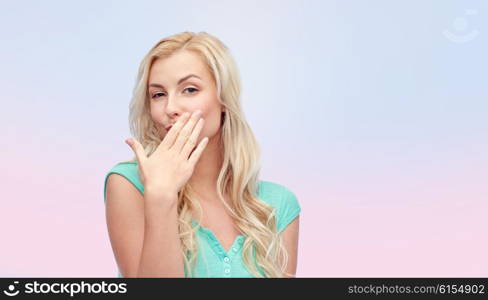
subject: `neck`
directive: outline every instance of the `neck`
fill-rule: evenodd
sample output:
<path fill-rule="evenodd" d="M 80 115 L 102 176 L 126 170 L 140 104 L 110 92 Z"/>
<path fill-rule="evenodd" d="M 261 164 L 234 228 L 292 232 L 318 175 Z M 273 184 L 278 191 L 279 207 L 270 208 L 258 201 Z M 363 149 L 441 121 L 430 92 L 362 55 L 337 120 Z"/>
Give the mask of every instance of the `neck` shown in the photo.
<path fill-rule="evenodd" d="M 217 193 L 216 185 L 218 177 L 223 161 L 223 157 L 221 151 L 220 130 L 215 136 L 210 139 L 195 166 L 193 173 L 189 180 L 189 182 L 194 190 L 201 196 L 203 201 L 213 201 L 219 199 L 216 197 Z"/>

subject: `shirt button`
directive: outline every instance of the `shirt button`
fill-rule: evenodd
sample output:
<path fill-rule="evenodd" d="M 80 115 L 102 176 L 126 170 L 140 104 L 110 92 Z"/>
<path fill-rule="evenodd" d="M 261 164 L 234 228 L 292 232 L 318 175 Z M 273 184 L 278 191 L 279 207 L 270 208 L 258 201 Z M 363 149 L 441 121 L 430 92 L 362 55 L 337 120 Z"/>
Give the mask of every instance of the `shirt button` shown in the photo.
<path fill-rule="evenodd" d="M 230 269 L 225 269 L 224 271 L 225 273 L 229 273 L 230 271 Z"/>
<path fill-rule="evenodd" d="M 233 251 L 236 252 L 237 250 L 237 248 L 235 247 L 233 247 Z"/>
<path fill-rule="evenodd" d="M 229 260 L 229 257 L 225 257 L 224 260 L 225 262 L 229 262 L 230 258 Z"/>

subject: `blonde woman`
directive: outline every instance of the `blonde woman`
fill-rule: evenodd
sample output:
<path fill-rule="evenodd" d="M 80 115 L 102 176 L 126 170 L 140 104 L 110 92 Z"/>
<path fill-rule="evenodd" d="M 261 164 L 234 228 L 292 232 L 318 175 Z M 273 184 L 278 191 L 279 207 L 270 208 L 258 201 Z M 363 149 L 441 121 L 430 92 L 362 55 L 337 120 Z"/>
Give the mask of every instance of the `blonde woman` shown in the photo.
<path fill-rule="evenodd" d="M 133 137 L 125 140 L 136 155 L 132 160 L 116 164 L 105 177 L 104 195 L 108 231 L 120 277 L 296 277 L 300 206 L 294 193 L 280 184 L 259 180 L 259 147 L 242 111 L 240 101 L 240 81 L 237 68 L 226 46 L 216 38 L 206 33 L 183 32 L 163 39 L 156 44 L 142 60 L 130 105 L 130 127 Z"/>

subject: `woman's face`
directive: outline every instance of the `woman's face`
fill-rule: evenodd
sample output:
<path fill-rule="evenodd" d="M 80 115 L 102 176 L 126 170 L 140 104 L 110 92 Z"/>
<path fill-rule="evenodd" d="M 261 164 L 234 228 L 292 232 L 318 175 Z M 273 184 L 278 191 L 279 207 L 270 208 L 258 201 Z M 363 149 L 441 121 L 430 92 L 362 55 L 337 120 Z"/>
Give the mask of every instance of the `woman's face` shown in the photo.
<path fill-rule="evenodd" d="M 204 125 L 198 138 L 197 145 L 203 137 L 208 136 L 210 140 L 220 130 L 222 106 L 219 102 L 215 82 L 210 72 L 202 59 L 196 54 L 190 51 L 183 50 L 175 53 L 169 57 L 162 59 L 157 59 L 154 61 L 149 74 L 148 87 L 148 92 L 151 117 L 157 126 L 162 138 L 167 132 L 166 128 L 175 123 L 182 114 L 186 112 L 192 113 L 197 110 L 201 110 L 201 116 L 204 120 Z"/>

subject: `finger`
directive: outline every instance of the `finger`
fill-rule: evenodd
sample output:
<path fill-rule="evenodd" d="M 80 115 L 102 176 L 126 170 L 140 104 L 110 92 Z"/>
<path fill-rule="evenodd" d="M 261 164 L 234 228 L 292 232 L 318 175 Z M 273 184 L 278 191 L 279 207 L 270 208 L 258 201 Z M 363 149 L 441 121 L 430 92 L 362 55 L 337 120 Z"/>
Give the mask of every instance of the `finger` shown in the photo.
<path fill-rule="evenodd" d="M 177 153 L 181 153 L 181 151 L 184 145 L 187 141 L 191 134 L 196 123 L 200 118 L 201 112 L 202 111 L 198 110 L 197 111 L 193 113 L 190 119 L 184 126 L 179 133 L 177 138 L 172 147 Z"/>
<path fill-rule="evenodd" d="M 157 150 L 161 147 L 165 149 L 168 149 L 172 147 L 181 129 L 185 124 L 190 116 L 190 113 L 187 112 L 183 114 L 171 128 L 162 141 L 156 150 Z"/>
<path fill-rule="evenodd" d="M 145 161 L 147 158 L 143 147 L 137 140 L 133 138 L 130 138 L 126 140 L 126 142 L 131 148 L 135 154 L 140 165 L 145 162 Z"/>
<path fill-rule="evenodd" d="M 182 151 L 181 150 L 181 155 L 187 159 L 188 159 L 189 155 L 194 148 L 197 144 L 198 138 L 203 127 L 204 123 L 204 119 L 200 118 L 193 130 L 190 136 L 184 145 Z"/>
<path fill-rule="evenodd" d="M 205 137 L 199 144 L 197 147 L 190 156 L 189 161 L 189 163 L 193 166 L 195 166 L 201 155 L 203 151 L 206 147 L 208 143 L 209 138 L 207 137 Z"/>

